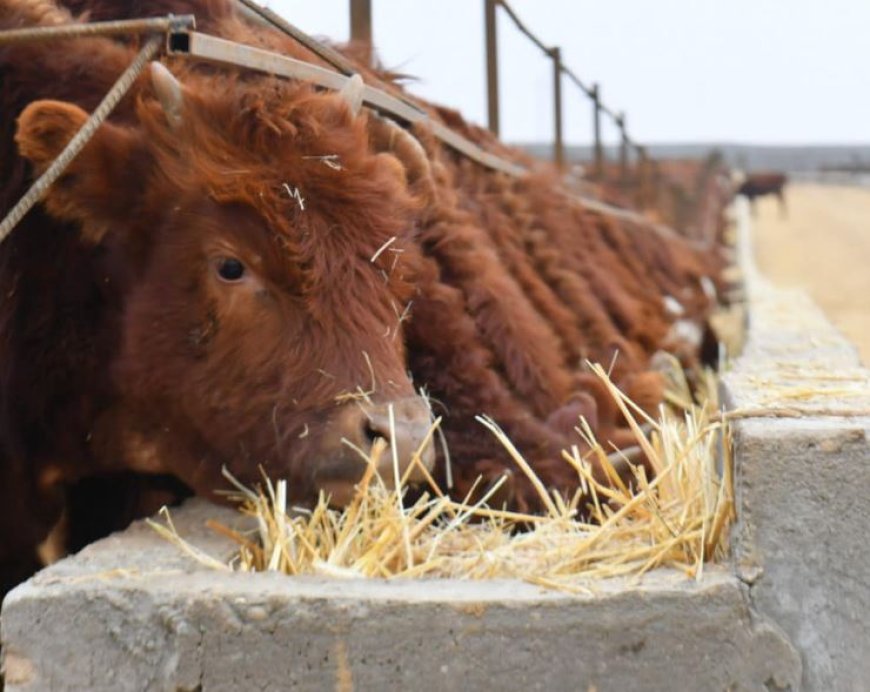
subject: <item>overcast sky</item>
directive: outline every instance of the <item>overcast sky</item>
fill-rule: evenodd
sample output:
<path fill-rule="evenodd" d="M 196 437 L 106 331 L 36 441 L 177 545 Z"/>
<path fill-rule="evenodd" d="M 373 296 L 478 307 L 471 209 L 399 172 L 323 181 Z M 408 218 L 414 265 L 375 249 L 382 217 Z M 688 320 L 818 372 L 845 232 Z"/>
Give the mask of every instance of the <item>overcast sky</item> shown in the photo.
<path fill-rule="evenodd" d="M 600 81 L 604 102 L 615 110 L 626 110 L 629 133 L 640 142 L 732 142 L 770 144 L 836 143 L 870 143 L 870 0 L 512 0 L 511 5 L 530 29 L 546 43 L 561 46 L 564 61 L 586 82 Z M 431 100 L 459 108 L 468 119 L 485 125 L 486 114 L 483 30 L 483 0 L 374 0 L 374 43 L 385 65 L 418 77 L 409 89 Z M 502 136 L 509 141 L 549 140 L 552 136 L 552 65 L 500 12 L 499 25 Z M 267 4 L 305 31 L 344 42 L 349 36 L 348 0 L 272 0 Z M 588 143 L 591 135 L 591 109 L 588 100 L 566 81 L 563 88 L 566 138 L 570 143 Z"/>

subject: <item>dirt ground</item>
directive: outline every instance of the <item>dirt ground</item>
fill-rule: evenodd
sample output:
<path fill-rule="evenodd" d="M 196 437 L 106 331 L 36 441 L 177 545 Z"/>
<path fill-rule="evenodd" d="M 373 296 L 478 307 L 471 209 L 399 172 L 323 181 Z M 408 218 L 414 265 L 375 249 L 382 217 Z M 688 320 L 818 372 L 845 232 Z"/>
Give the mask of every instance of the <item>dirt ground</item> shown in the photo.
<path fill-rule="evenodd" d="M 787 217 L 781 217 L 775 198 L 758 199 L 754 228 L 755 255 L 759 269 L 776 284 L 785 287 L 799 286 L 806 289 L 835 325 L 858 347 L 864 364 L 870 364 L 870 188 L 795 183 L 788 186 L 786 194 L 788 208 Z"/>

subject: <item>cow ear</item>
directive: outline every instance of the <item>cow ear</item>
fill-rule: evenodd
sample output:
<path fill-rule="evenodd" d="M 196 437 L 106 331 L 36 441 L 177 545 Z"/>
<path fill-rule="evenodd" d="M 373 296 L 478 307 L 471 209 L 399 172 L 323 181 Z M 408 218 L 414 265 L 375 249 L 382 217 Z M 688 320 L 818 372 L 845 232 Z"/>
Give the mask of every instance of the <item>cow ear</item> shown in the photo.
<path fill-rule="evenodd" d="M 48 191 L 44 203 L 49 213 L 60 220 L 80 222 L 84 240 L 98 244 L 109 229 L 128 216 L 141 185 L 130 180 L 135 161 L 145 155 L 145 148 L 139 136 L 132 130 L 107 123 L 101 126 L 79 154 L 68 166 L 60 178 Z M 32 163 L 36 174 L 42 173 L 57 157 L 90 116 L 76 105 L 60 101 L 42 100 L 29 104 L 18 118 L 15 139 L 20 155 Z"/>

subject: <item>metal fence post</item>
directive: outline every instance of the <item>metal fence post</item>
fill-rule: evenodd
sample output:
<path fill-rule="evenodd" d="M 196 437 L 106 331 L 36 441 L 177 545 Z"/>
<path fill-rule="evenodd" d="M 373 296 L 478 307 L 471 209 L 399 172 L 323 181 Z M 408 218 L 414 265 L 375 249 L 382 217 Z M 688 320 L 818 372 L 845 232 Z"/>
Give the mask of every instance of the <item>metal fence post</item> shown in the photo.
<path fill-rule="evenodd" d="M 371 65 L 373 61 L 372 24 L 372 0 L 350 0 L 350 9 L 351 41 L 365 47 L 365 60 L 367 65 Z"/>
<path fill-rule="evenodd" d="M 636 144 L 637 158 L 637 175 L 638 179 L 637 202 L 638 208 L 643 209 L 647 205 L 648 195 L 648 159 L 645 147 Z"/>
<path fill-rule="evenodd" d="M 498 0 L 484 0 L 485 24 L 485 37 L 487 88 L 488 124 L 490 130 L 498 137 L 500 133 L 499 110 L 498 60 L 497 47 L 497 31 L 496 12 Z"/>
<path fill-rule="evenodd" d="M 562 118 L 562 92 L 561 87 L 562 69 L 561 52 L 559 47 L 554 47 L 550 49 L 550 54 L 553 60 L 554 96 L 554 159 L 555 163 L 560 169 L 564 167 L 565 163 Z"/>
<path fill-rule="evenodd" d="M 594 169 L 596 177 L 601 178 L 604 172 L 604 154 L 601 136 L 601 106 L 600 85 L 596 82 L 592 87 L 590 96 L 593 102 L 593 119 L 594 141 Z"/>
<path fill-rule="evenodd" d="M 652 192 L 653 206 L 662 207 L 663 189 L 661 169 L 657 160 L 653 159 L 651 163 L 652 173 Z"/>
<path fill-rule="evenodd" d="M 620 175 L 623 182 L 626 182 L 628 173 L 628 139 L 626 129 L 626 116 L 624 112 L 620 112 L 616 119 L 616 123 L 620 131 Z"/>

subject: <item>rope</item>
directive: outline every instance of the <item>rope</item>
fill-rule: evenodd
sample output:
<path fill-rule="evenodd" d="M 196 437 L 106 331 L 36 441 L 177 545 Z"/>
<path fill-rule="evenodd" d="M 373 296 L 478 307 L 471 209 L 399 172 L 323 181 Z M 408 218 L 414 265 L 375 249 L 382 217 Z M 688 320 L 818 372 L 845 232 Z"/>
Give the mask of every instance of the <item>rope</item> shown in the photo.
<path fill-rule="evenodd" d="M 4 45 L 88 36 L 100 36 L 126 34 L 147 34 L 176 32 L 194 28 L 195 24 L 193 15 L 184 15 L 130 20 L 98 22 L 87 24 L 67 24 L 69 25 L 31 27 L 0 32 L 0 45 Z"/>
<path fill-rule="evenodd" d="M 594 98 L 594 89 L 585 84 L 571 69 L 563 64 L 561 67 L 562 72 L 587 96 L 590 98 Z"/>
<path fill-rule="evenodd" d="M 146 43 L 82 127 L 48 168 L 34 183 L 28 191 L 8 213 L 0 225 L 0 243 L 2 243 L 25 215 L 44 195 L 48 189 L 60 176 L 71 162 L 80 152 L 132 85 L 151 59 L 162 49 L 164 36 L 153 36 Z"/>
<path fill-rule="evenodd" d="M 500 5 L 514 23 L 518 30 L 522 33 L 532 42 L 548 57 L 552 58 L 555 49 L 548 47 L 529 30 L 510 6 L 506 0 L 497 0 L 497 4 Z M 584 83 L 571 69 L 562 64 L 560 67 L 562 73 L 566 75 L 587 97 L 594 98 L 594 90 Z M 621 120 L 621 116 L 603 104 L 599 103 L 599 110 L 611 118 L 615 124 L 619 125 Z"/>
<path fill-rule="evenodd" d="M 517 28 L 547 56 L 552 57 L 553 48 L 547 46 L 541 41 L 527 28 L 507 2 L 504 0 L 497 0 L 497 4 L 501 6 L 511 19 Z"/>

